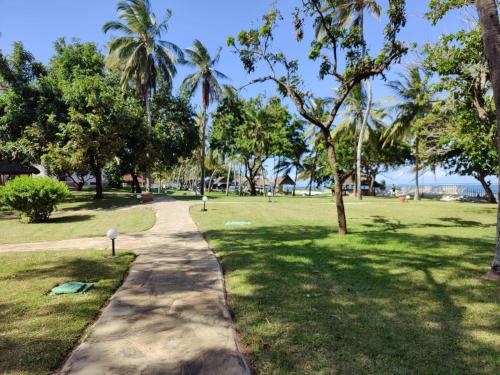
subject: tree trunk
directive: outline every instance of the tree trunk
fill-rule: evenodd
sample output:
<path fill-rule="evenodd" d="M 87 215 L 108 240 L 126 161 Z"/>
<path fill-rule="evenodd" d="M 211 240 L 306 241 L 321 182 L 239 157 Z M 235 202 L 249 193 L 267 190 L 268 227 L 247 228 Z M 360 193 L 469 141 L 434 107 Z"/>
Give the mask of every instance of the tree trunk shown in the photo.
<path fill-rule="evenodd" d="M 226 194 L 224 195 L 228 196 L 229 194 L 230 177 L 231 173 L 231 164 L 229 163 L 227 178 L 226 189 Z"/>
<path fill-rule="evenodd" d="M 161 170 L 159 170 L 158 173 L 159 178 L 158 187 L 158 194 L 161 194 Z"/>
<path fill-rule="evenodd" d="M 148 140 L 151 133 L 152 123 L 152 118 L 150 102 L 150 94 L 148 89 L 145 100 L 146 104 L 147 122 L 148 126 Z M 151 188 L 150 167 L 150 158 L 149 151 L 146 156 L 147 156 L 146 171 L 146 190 L 147 192 L 151 192 Z"/>
<path fill-rule="evenodd" d="M 133 173 L 131 174 L 132 178 L 132 189 L 133 193 L 140 194 L 142 191 L 142 189 L 141 189 L 137 174 Z"/>
<path fill-rule="evenodd" d="M 420 200 L 419 181 L 419 138 L 417 134 L 416 141 L 416 145 L 415 143 L 416 149 L 415 159 L 416 169 L 416 177 L 415 181 L 416 185 L 414 200 L 416 201 Z"/>
<path fill-rule="evenodd" d="M 94 166 L 94 175 L 96 182 L 95 199 L 104 199 L 103 192 L 102 173 L 102 169 L 99 161 L 97 161 Z"/>
<path fill-rule="evenodd" d="M 325 142 L 327 147 L 328 157 L 328 161 L 331 168 L 334 181 L 335 195 L 337 214 L 339 235 L 343 236 L 348 233 L 347 226 L 347 222 L 346 218 L 342 192 L 342 183 L 338 169 L 337 162 L 337 158 L 334 146 L 333 140 L 328 129 L 322 129 Z"/>
<path fill-rule="evenodd" d="M 476 5 L 479 16 L 480 23 L 482 31 L 485 54 L 489 64 L 494 97 L 496 108 L 497 140 L 497 146 L 499 157 L 499 167 L 500 165 L 500 138 L 498 129 L 500 129 L 500 27 L 497 3 L 497 0 L 476 0 Z M 499 206 L 497 210 L 496 241 L 496 253 L 491 268 L 491 273 L 500 279 L 500 188 L 499 190 Z"/>
<path fill-rule="evenodd" d="M 362 149 L 364 140 L 364 136 L 368 121 L 371 110 L 372 102 L 372 89 L 371 80 L 367 78 L 366 83 L 368 96 L 367 101 L 367 105 L 360 130 L 357 148 L 356 153 L 356 193 L 359 200 L 362 200 L 362 192 L 361 187 L 362 183 L 361 170 Z"/>
<path fill-rule="evenodd" d="M 266 188 L 265 173 L 264 165 L 262 163 L 261 169 L 262 181 L 261 194 L 264 195 L 265 193 Z"/>
<path fill-rule="evenodd" d="M 314 171 L 311 171 L 310 179 L 309 184 L 309 191 L 308 195 L 311 196 L 312 194 L 312 185 L 314 177 Z"/>
<path fill-rule="evenodd" d="M 297 183 L 298 171 L 297 167 L 295 167 L 295 176 L 293 188 L 292 196 L 296 196 L 296 187 Z"/>
<path fill-rule="evenodd" d="M 208 187 L 208 192 L 211 192 L 212 190 L 213 177 L 214 177 L 217 171 L 218 170 L 214 168 L 214 170 L 211 175 L 209 180 Z"/>
<path fill-rule="evenodd" d="M 242 176 L 241 163 L 239 166 L 239 180 L 238 185 L 239 195 L 242 196 L 243 192 L 242 180 Z M 246 170 L 245 173 L 246 175 Z"/>
<path fill-rule="evenodd" d="M 275 171 L 275 176 L 273 186 L 273 196 L 277 195 L 276 194 L 276 189 L 277 183 L 279 172 L 280 171 L 276 170 L 276 164 L 274 165 Z M 281 161 L 281 156 L 279 156 L 278 159 L 278 165 L 280 165 Z M 273 163 L 274 161 L 274 156 L 273 158 Z"/>
<path fill-rule="evenodd" d="M 309 186 L 309 196 L 312 196 L 312 185 L 315 177 L 316 165 L 316 164 L 318 153 L 316 152 L 314 159 L 313 165 L 313 169 L 311 171 Z"/>
<path fill-rule="evenodd" d="M 371 196 L 376 196 L 375 189 L 375 185 L 377 173 L 377 171 L 373 171 L 370 175 L 370 179 L 369 194 Z"/>
<path fill-rule="evenodd" d="M 487 183 L 484 175 L 477 173 L 479 174 L 474 174 L 474 176 L 481 184 L 485 192 L 488 203 L 496 204 L 498 202 L 497 201 L 493 192 L 491 189 L 490 185 Z"/>
<path fill-rule="evenodd" d="M 200 191 L 201 195 L 204 195 L 205 189 L 205 162 L 206 152 L 205 148 L 206 130 L 206 115 L 207 107 L 205 106 L 203 107 L 202 122 L 200 132 L 200 145 L 201 149 L 200 156 L 200 164 L 201 178 Z"/>

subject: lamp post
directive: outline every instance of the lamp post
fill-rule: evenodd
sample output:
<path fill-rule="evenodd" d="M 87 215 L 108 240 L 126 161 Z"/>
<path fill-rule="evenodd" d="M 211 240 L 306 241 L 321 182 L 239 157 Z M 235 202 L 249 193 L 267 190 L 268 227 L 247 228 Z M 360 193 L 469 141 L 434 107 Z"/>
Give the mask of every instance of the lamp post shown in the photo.
<path fill-rule="evenodd" d="M 203 207 L 202 211 L 204 212 L 207 211 L 206 206 L 207 200 L 208 202 L 208 198 L 207 196 L 203 196 L 202 200 L 203 202 Z"/>
<path fill-rule="evenodd" d="M 118 236 L 118 232 L 116 229 L 112 228 L 108 230 L 106 235 L 112 242 L 112 256 L 115 256 L 115 240 Z"/>
<path fill-rule="evenodd" d="M 270 192 L 267 193 L 268 198 L 268 202 L 271 203 L 271 201 L 272 193 Z"/>

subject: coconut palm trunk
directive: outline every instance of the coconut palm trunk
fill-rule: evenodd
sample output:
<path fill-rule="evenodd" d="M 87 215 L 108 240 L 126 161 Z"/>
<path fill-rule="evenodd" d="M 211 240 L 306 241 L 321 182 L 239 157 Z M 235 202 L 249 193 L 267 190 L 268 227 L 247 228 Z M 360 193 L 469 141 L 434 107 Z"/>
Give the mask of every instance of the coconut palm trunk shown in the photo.
<path fill-rule="evenodd" d="M 476 0 L 476 7 L 479 15 L 479 19 L 482 31 L 484 48 L 485 54 L 489 65 L 493 90 L 493 94 L 496 107 L 496 119 L 497 129 L 500 129 L 500 27 L 497 0 Z M 500 189 L 499 189 L 496 232 L 496 252 L 491 266 L 491 270 L 489 276 L 492 278 L 500 279 Z M 499 158 L 499 167 L 500 165 L 500 137 L 497 131 L 497 146 Z M 499 175 L 499 184 L 500 182 L 500 173 Z"/>
<path fill-rule="evenodd" d="M 368 97 L 367 100 L 367 104 L 360 129 L 358 142 L 356 154 L 356 193 L 359 200 L 362 200 L 362 191 L 361 187 L 362 183 L 361 176 L 361 166 L 362 152 L 363 142 L 365 137 L 365 133 L 367 125 L 371 110 L 372 102 L 372 91 L 371 78 L 366 80 L 367 93 Z M 364 12 L 365 4 L 363 0 L 359 4 L 360 8 L 358 10 L 360 31 L 362 39 L 364 40 Z M 365 57 L 366 55 L 366 48 L 367 47 L 363 46 L 362 51 L 362 56 Z"/>
<path fill-rule="evenodd" d="M 273 185 L 273 196 L 276 195 L 276 191 L 277 183 L 280 171 L 276 169 L 276 165 L 274 157 L 273 158 L 274 167 L 275 171 L 275 175 Z M 278 159 L 278 166 L 280 165 L 281 161 L 281 156 L 279 156 Z"/>
<path fill-rule="evenodd" d="M 296 189 L 298 173 L 298 169 L 299 168 L 295 167 L 295 176 L 293 188 L 292 196 L 296 196 Z"/>
<path fill-rule="evenodd" d="M 372 101 L 372 90 L 371 79 L 366 80 L 367 90 L 367 105 L 362 122 L 359 135 L 356 154 L 356 189 L 357 195 L 359 200 L 362 200 L 362 192 L 361 188 L 362 182 L 361 171 L 362 153 L 362 149 L 365 136 L 364 136 L 368 122 L 368 119 L 371 111 Z"/>
<path fill-rule="evenodd" d="M 227 180 L 226 187 L 226 191 L 225 195 L 228 196 L 229 194 L 230 174 L 231 176 L 231 164 L 229 163 L 228 169 Z"/>
<path fill-rule="evenodd" d="M 200 148 L 201 146 L 200 155 L 200 172 L 201 176 L 200 187 L 200 194 L 204 196 L 205 188 L 205 168 L 206 148 L 206 144 L 205 146 L 206 140 L 206 107 L 204 107 L 203 112 L 203 118 L 201 126 L 200 135 Z"/>
<path fill-rule="evenodd" d="M 145 98 L 146 110 L 147 117 L 148 131 L 148 139 L 151 135 L 152 121 L 151 104 L 150 99 L 150 95 L 149 90 L 147 90 Z M 148 193 L 151 192 L 151 180 L 150 176 L 151 172 L 150 161 L 150 155 L 149 150 L 146 154 L 147 161 L 145 175 L 146 173 L 146 190 Z"/>
<path fill-rule="evenodd" d="M 415 142 L 415 179 L 416 187 L 415 191 L 414 200 L 416 201 L 420 200 L 419 178 L 419 170 L 420 166 L 419 153 L 419 137 L 417 134 Z"/>

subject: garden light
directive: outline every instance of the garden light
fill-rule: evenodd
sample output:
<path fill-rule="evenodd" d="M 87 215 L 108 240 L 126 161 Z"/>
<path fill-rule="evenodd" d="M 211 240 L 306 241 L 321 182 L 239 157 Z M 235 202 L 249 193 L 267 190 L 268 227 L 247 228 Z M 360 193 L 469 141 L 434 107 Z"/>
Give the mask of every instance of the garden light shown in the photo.
<path fill-rule="evenodd" d="M 118 236 L 118 232 L 116 229 L 112 228 L 108 230 L 106 235 L 112 242 L 112 255 L 115 256 L 115 240 Z"/>
<path fill-rule="evenodd" d="M 207 200 L 208 202 L 208 198 L 207 196 L 203 196 L 202 200 L 203 202 L 203 207 L 202 211 L 204 212 L 207 211 L 206 206 Z"/>
<path fill-rule="evenodd" d="M 271 203 L 271 201 L 272 193 L 270 192 L 267 193 L 268 198 L 268 202 Z"/>

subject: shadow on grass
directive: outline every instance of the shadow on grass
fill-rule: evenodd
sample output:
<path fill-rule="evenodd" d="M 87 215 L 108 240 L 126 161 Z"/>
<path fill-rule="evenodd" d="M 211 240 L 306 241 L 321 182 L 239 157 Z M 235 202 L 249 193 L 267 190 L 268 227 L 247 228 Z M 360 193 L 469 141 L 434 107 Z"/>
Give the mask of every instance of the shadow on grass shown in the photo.
<path fill-rule="evenodd" d="M 230 300 L 237 322 L 242 330 L 245 344 L 253 349 L 252 359 L 258 371 L 271 370 L 276 373 L 431 373 L 435 374 L 466 373 L 492 373 L 499 348 L 473 338 L 470 333 L 474 328 L 464 322 L 465 304 L 498 303 L 498 286 L 478 279 L 477 267 L 487 267 L 492 254 L 484 250 L 494 248 L 494 242 L 481 239 L 456 238 L 448 235 L 417 235 L 387 231 L 368 231 L 352 234 L 344 239 L 336 239 L 330 226 L 275 226 L 271 227 L 248 227 L 229 230 L 209 230 L 204 235 L 215 242 L 216 250 L 221 254 L 230 290 L 235 289 Z M 468 279 L 477 281 L 468 285 L 459 283 Z M 492 332 L 500 327 L 481 327 Z M 388 224 L 378 217 L 379 224 Z"/>
<path fill-rule="evenodd" d="M 67 215 L 63 216 L 51 217 L 48 222 L 49 223 L 59 224 L 66 223 L 71 223 L 85 221 L 89 220 L 95 217 L 95 215 L 84 214 L 82 215 Z"/>
<path fill-rule="evenodd" d="M 183 201 L 197 201 L 202 202 L 202 196 L 200 195 L 195 196 L 190 192 L 185 192 L 185 194 L 182 192 L 167 191 L 167 196 L 168 196 L 176 200 Z M 226 198 L 226 196 L 222 194 L 216 194 L 211 193 L 207 194 L 208 200 L 212 200 L 217 199 Z"/>
<path fill-rule="evenodd" d="M 59 208 L 63 211 L 67 210 L 90 209 L 110 209 L 131 206 L 139 203 L 133 194 L 129 193 L 122 193 L 110 192 L 104 193 L 104 199 L 98 200 L 94 199 L 94 194 L 87 192 L 73 192 L 64 202 L 64 204 Z"/>
<path fill-rule="evenodd" d="M 86 326 L 93 321 L 99 309 L 120 284 L 127 266 L 134 257 L 130 254 L 121 254 L 117 257 L 107 260 L 102 258 L 90 259 L 85 257 L 73 256 L 43 260 L 34 264 L 26 263 L 23 270 L 8 273 L 0 278 L 0 283 L 16 281 L 23 293 L 16 295 L 14 303 L 0 303 L 0 316 L 3 324 L 0 324 L 0 373 L 23 373 L 36 374 L 49 373 L 59 367 L 66 354 L 73 348 Z M 55 283 L 72 280 L 96 283 L 93 289 L 84 295 L 52 296 L 45 295 Z"/>
<path fill-rule="evenodd" d="M 487 224 L 471 220 L 465 220 L 454 217 L 450 217 L 436 218 L 443 223 L 415 223 L 403 224 L 400 220 L 388 219 L 384 216 L 375 215 L 369 217 L 372 221 L 372 223 L 366 223 L 360 224 L 366 228 L 370 228 L 379 229 L 383 232 L 395 232 L 399 230 L 422 228 L 448 228 L 471 227 L 488 228 L 496 226 L 496 223 Z M 350 232 L 354 234 L 358 232 Z M 362 231 L 358 233 L 363 233 Z"/>

